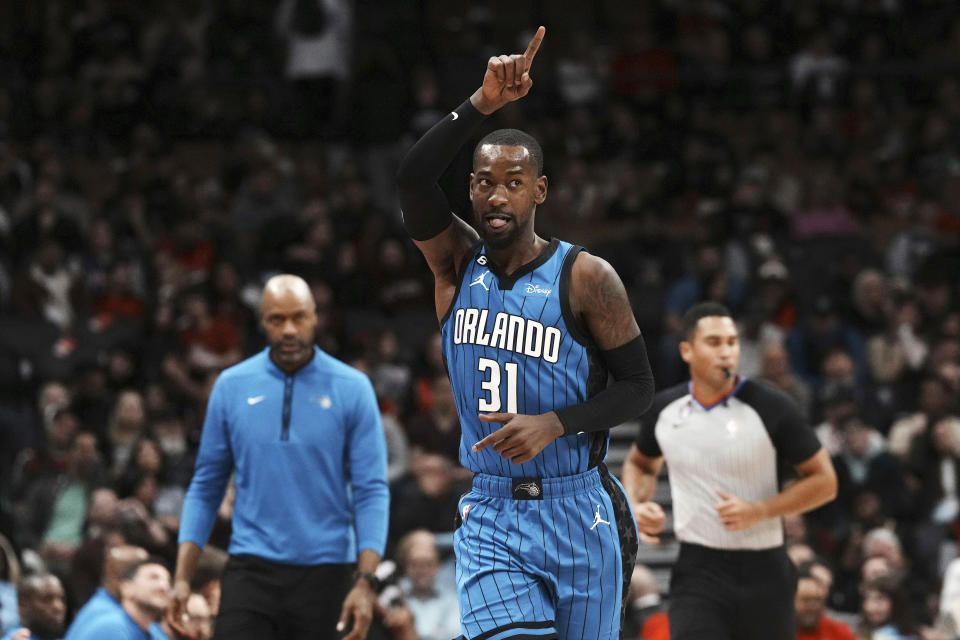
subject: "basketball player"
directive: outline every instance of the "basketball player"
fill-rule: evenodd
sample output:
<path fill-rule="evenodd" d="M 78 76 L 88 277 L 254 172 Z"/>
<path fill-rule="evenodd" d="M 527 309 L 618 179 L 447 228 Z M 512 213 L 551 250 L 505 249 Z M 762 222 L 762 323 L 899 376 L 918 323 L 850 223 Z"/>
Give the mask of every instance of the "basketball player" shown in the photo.
<path fill-rule="evenodd" d="M 681 358 L 689 365 L 691 381 L 658 393 L 624 465 L 622 478 L 636 510 L 641 540 L 654 543 L 664 524 L 663 509 L 650 501 L 663 460 L 668 464 L 676 534 L 682 545 L 672 574 L 669 607 L 670 636 L 672 640 L 795 640 L 794 607 L 797 573 L 784 548 L 781 516 L 805 512 L 833 499 L 836 492 L 836 478 L 830 458 L 791 400 L 777 390 L 736 375 L 739 357 L 738 331 L 728 310 L 718 303 L 701 303 L 689 309 L 683 317 L 684 340 L 680 345 Z M 780 492 L 779 470 L 792 466 L 801 477 Z"/>
<path fill-rule="evenodd" d="M 434 272 L 436 310 L 441 326 L 443 350 L 461 421 L 460 463 L 475 473 L 472 490 L 460 500 L 455 544 L 461 625 L 466 638 L 617 638 L 623 601 L 637 549 L 636 530 L 622 488 L 603 465 L 610 428 L 644 411 L 653 396 L 653 380 L 642 339 L 621 280 L 607 262 L 565 242 L 538 236 L 534 229 L 535 208 L 546 200 L 548 188 L 540 145 L 529 135 L 517 130 L 496 130 L 480 140 L 474 151 L 469 187 L 473 218 L 470 222 L 453 215 L 437 181 L 460 148 L 489 114 L 527 94 L 533 84 L 529 70 L 546 31 L 540 26 L 524 54 L 490 57 L 480 89 L 421 138 L 402 162 L 398 179 L 405 226 Z M 615 381 L 606 388 L 608 370 Z"/>

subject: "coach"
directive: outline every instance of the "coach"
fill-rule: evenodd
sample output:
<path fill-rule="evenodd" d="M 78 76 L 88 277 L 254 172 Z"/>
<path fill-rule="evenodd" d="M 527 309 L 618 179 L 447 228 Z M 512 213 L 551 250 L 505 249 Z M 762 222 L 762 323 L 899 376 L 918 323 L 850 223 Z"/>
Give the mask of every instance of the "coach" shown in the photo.
<path fill-rule="evenodd" d="M 681 358 L 689 365 L 691 381 L 657 393 L 652 408 L 641 420 L 641 430 L 624 465 L 622 479 L 635 509 L 641 540 L 652 543 L 663 528 L 664 514 L 660 506 L 650 501 L 663 460 L 668 464 L 676 535 L 681 543 L 680 554 L 672 573 L 669 610 L 671 640 L 786 640 L 795 638 L 794 607 L 797 574 L 784 549 L 781 516 L 806 512 L 834 498 L 837 480 L 830 459 L 792 401 L 776 390 L 736 375 L 740 351 L 736 326 L 725 306 L 703 302 L 690 309 L 683 318 L 684 340 L 680 345 Z M 781 491 L 781 470 L 798 472 L 800 478 Z"/>
<path fill-rule="evenodd" d="M 236 494 L 228 561 L 222 581 L 222 597 L 214 638 L 246 639 L 333 638 L 346 629 L 348 640 L 363 640 L 370 624 L 375 598 L 375 571 L 386 542 L 389 497 L 386 476 L 386 445 L 373 387 L 364 375 L 313 346 L 317 320 L 314 300 L 306 281 L 287 274 L 270 279 L 263 292 L 262 321 L 270 348 L 224 371 L 213 387 L 206 414 L 196 468 L 183 508 L 170 625 L 179 626 L 190 591 L 189 583 L 202 547 L 206 543 L 231 473 L 235 476 Z"/>

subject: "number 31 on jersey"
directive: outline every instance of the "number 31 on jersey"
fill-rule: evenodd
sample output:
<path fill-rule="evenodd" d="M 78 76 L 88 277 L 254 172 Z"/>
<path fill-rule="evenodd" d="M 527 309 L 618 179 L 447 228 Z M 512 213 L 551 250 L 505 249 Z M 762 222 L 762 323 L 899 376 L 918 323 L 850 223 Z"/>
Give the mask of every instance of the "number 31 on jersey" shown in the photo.
<path fill-rule="evenodd" d="M 479 397 L 478 408 L 479 412 L 496 412 L 517 413 L 517 388 L 518 366 L 517 362 L 507 362 L 502 364 L 502 369 L 505 374 L 505 384 L 506 390 L 505 409 L 502 409 L 503 403 L 501 396 L 501 386 L 504 376 L 501 370 L 501 363 L 495 360 L 486 358 L 478 358 L 478 370 L 485 373 L 485 378 L 481 383 L 481 387 L 488 395 Z"/>

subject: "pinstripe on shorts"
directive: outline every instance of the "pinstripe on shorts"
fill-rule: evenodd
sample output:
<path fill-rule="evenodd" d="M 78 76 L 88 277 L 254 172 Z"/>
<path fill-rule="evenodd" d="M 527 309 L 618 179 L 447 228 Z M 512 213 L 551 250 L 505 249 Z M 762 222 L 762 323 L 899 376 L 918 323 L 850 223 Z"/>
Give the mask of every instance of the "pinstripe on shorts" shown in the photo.
<path fill-rule="evenodd" d="M 613 640 L 619 637 L 622 602 L 624 591 L 621 552 L 621 535 L 614 506 L 596 468 L 577 475 L 539 480 L 543 492 L 535 499 L 513 499 L 514 478 L 476 474 L 472 489 L 459 500 L 458 526 L 454 538 L 457 561 L 457 582 L 462 628 L 469 640 L 497 640 L 522 637 L 541 639 L 555 637 L 565 640 Z"/>

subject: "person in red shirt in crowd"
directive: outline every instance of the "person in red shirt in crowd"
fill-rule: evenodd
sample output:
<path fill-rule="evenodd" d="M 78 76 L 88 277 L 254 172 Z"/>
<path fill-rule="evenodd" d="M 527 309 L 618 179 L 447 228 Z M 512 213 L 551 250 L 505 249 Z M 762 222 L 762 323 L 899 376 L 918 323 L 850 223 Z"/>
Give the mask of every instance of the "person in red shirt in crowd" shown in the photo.
<path fill-rule="evenodd" d="M 828 586 L 816 576 L 813 562 L 806 562 L 797 567 L 798 581 L 795 599 L 795 616 L 797 635 L 797 640 L 855 640 L 856 636 L 849 626 L 844 623 L 829 617 L 825 614 L 825 606 L 828 594 Z"/>

